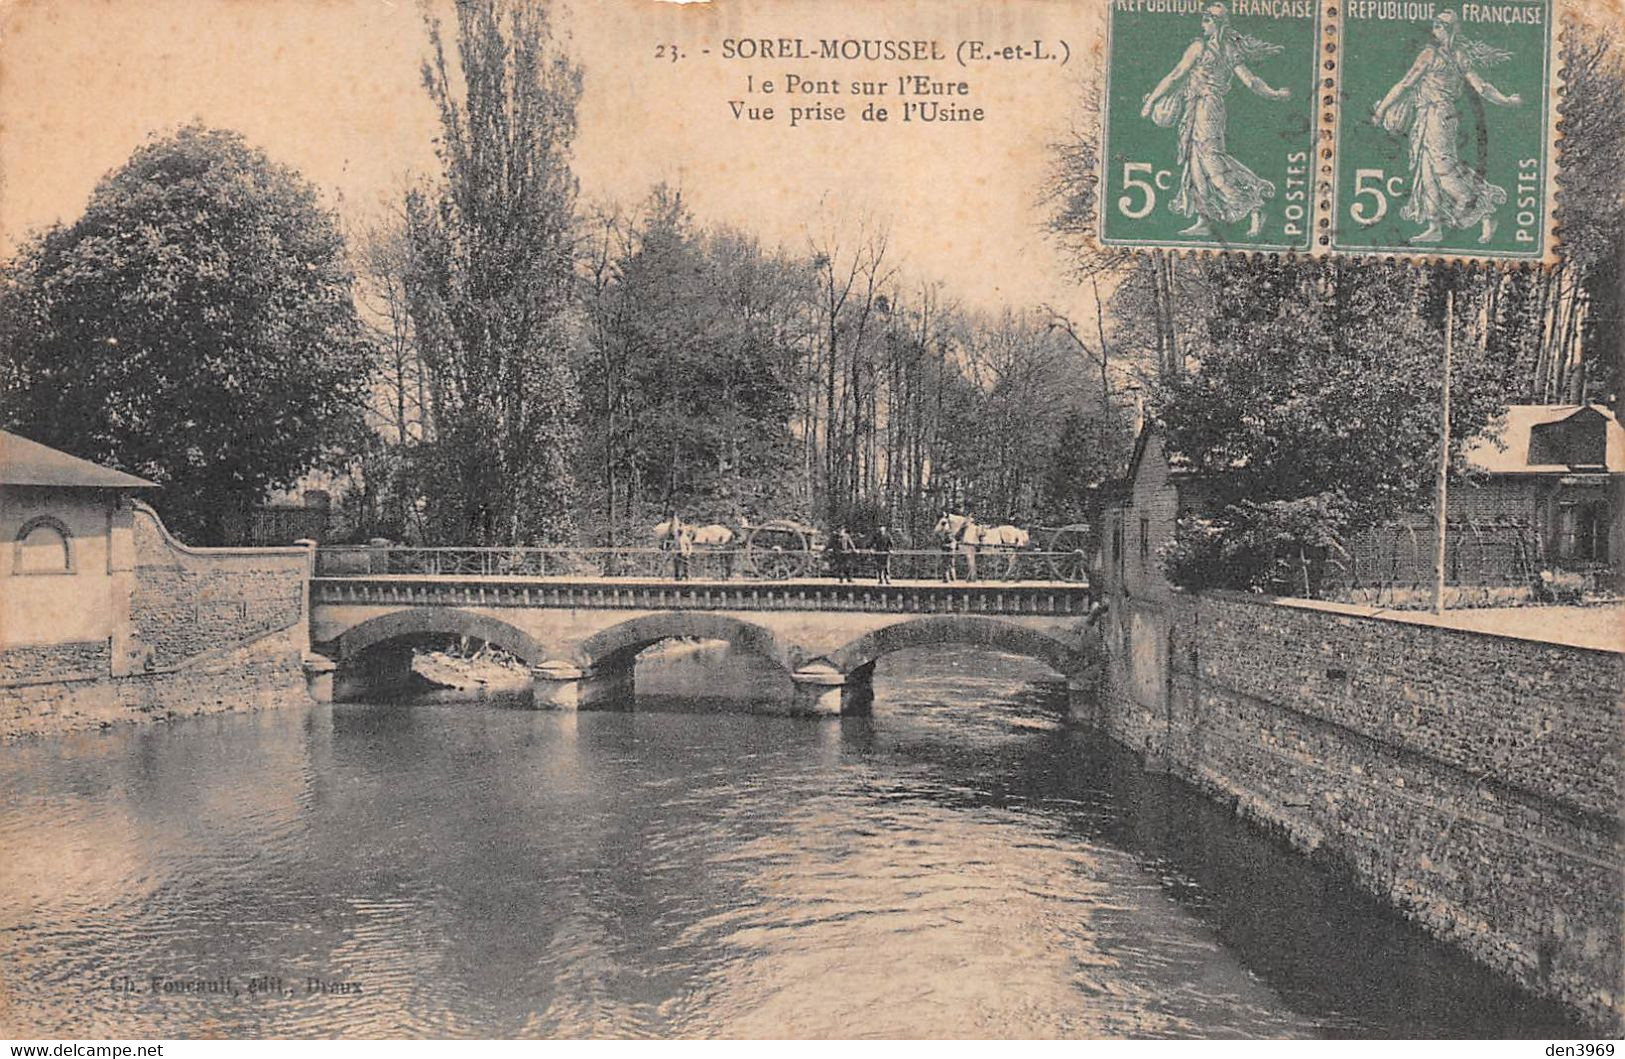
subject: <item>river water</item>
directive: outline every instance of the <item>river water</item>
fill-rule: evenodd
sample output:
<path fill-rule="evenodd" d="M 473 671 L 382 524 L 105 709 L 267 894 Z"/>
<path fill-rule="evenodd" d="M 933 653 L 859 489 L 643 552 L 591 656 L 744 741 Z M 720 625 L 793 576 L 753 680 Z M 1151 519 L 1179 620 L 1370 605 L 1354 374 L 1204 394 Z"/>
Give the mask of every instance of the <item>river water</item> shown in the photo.
<path fill-rule="evenodd" d="M 922 651 L 882 660 L 873 717 L 836 720 L 743 715 L 714 708 L 769 674 L 738 659 L 691 660 L 667 669 L 636 712 L 567 714 L 515 709 L 510 702 L 349 704 L 210 718 L 12 745 L 0 787 L 0 1036 L 904 1036 L 908 1037 L 1575 1036 L 1582 1029 L 1426 938 L 1347 886 L 1175 782 L 1142 774 L 1130 756 L 1059 721 L 1065 691 L 1026 661 L 996 655 Z"/>

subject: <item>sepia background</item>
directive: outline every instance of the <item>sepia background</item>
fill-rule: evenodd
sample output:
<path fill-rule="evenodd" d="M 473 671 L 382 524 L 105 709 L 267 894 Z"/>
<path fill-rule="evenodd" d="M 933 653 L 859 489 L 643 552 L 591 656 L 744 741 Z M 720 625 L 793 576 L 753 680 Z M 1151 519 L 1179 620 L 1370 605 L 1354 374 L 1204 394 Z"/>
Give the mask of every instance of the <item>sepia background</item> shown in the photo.
<path fill-rule="evenodd" d="M 586 73 L 575 162 L 585 199 L 635 204 L 660 180 L 680 187 L 699 220 L 726 222 L 797 250 L 839 214 L 869 214 L 890 225 L 896 251 L 920 277 L 946 281 L 955 294 L 982 305 L 1075 299 L 1063 262 L 1045 240 L 1040 202 L 1050 144 L 1065 129 L 1098 36 L 1101 11 L 1092 5 L 1026 0 L 995 4 L 825 2 L 672 4 L 645 0 L 595 0 L 561 10 L 572 53 Z M 421 86 L 420 63 L 429 55 L 420 7 L 405 0 L 297 0 L 276 4 L 218 0 L 24 0 L 7 5 L 0 63 L 0 168 L 6 176 L 0 207 L 0 251 L 9 252 L 28 230 L 77 215 L 96 182 L 150 135 L 196 119 L 234 129 L 310 179 L 354 222 L 395 207 L 408 180 L 433 169 L 434 111 Z M 840 125 L 764 126 L 734 119 L 726 101 L 745 98 L 745 76 L 884 77 L 928 67 L 935 77 L 969 80 L 987 121 L 952 125 L 865 125 L 852 114 Z M 911 39 L 1071 42 L 1071 63 L 997 63 L 968 71 L 956 65 L 720 59 L 723 37 Z M 689 56 L 676 64 L 655 56 L 655 46 L 674 43 Z"/>

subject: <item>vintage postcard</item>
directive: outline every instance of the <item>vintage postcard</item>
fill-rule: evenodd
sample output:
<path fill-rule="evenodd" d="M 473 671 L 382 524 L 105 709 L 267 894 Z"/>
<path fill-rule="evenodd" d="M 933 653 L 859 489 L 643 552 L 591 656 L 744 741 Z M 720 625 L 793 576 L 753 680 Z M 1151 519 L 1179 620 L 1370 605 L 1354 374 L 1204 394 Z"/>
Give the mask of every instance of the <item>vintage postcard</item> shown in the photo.
<path fill-rule="evenodd" d="M 1621 248 L 1625 246 L 1625 19 L 1599 0 L 0 0 L 0 1031 L 18 1054 L 91 1055 L 96 1042 L 425 1039 L 1536 1039 L 1547 1055 L 1610 1056 L 1625 1017 L 1625 724 L 1625 430 L 1621 430 Z"/>

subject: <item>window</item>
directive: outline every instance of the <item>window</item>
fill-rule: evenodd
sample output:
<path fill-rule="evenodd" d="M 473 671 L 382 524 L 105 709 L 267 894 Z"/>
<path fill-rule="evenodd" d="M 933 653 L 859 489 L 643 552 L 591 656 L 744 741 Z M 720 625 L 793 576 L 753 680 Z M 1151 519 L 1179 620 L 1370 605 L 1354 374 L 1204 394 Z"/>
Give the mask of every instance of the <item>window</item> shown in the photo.
<path fill-rule="evenodd" d="M 71 537 L 65 525 L 52 517 L 42 516 L 30 520 L 21 527 L 15 542 L 13 571 L 18 574 L 59 574 L 73 572 Z"/>
<path fill-rule="evenodd" d="M 1604 562 L 1608 561 L 1609 506 L 1606 500 L 1594 501 L 1566 501 L 1559 504 L 1557 522 L 1557 558 L 1583 562 Z"/>
<path fill-rule="evenodd" d="M 1139 555 L 1142 565 L 1147 564 L 1150 556 L 1149 547 L 1150 536 L 1149 527 L 1149 520 L 1146 516 L 1139 519 Z"/>

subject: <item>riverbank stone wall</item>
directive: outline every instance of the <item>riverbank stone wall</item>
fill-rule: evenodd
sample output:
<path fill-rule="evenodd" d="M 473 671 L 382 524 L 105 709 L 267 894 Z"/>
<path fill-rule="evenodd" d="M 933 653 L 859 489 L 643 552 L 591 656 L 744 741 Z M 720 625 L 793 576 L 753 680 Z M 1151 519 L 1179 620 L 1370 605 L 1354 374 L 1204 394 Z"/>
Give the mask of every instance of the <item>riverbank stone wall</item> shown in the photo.
<path fill-rule="evenodd" d="M 129 522 L 133 549 L 126 608 L 114 608 L 119 626 L 105 639 L 17 645 L 0 650 L 0 739 L 49 734 L 164 718 L 262 708 L 308 701 L 303 663 L 308 647 L 308 617 L 305 603 L 310 556 L 306 548 L 242 549 L 192 549 L 170 538 L 154 510 L 135 503 Z"/>
<path fill-rule="evenodd" d="M 138 509 L 134 520 L 135 576 L 131 614 L 135 640 L 147 650 L 153 668 L 170 668 L 203 653 L 246 642 L 301 624 L 309 553 L 303 548 L 229 549 L 188 549 L 171 539 L 151 509 Z"/>
<path fill-rule="evenodd" d="M 169 670 L 135 673 L 119 677 L 101 675 L 94 678 L 0 685 L 0 740 L 42 736 L 135 723 L 150 723 L 203 715 L 277 708 L 308 701 L 296 630 L 286 630 L 255 642 L 193 660 L 191 664 Z"/>
<path fill-rule="evenodd" d="M 1426 929 L 1518 979 L 1534 992 L 1565 1001 L 1605 1028 L 1618 1029 L 1625 1014 L 1622 926 L 1625 922 L 1625 855 L 1622 851 L 1622 706 L 1625 654 L 1447 628 L 1241 595 L 1216 593 L 1151 601 L 1118 596 L 1101 632 L 1110 658 L 1095 719 L 1114 739 L 1142 753 L 1147 764 L 1184 778 L 1350 876 Z"/>

